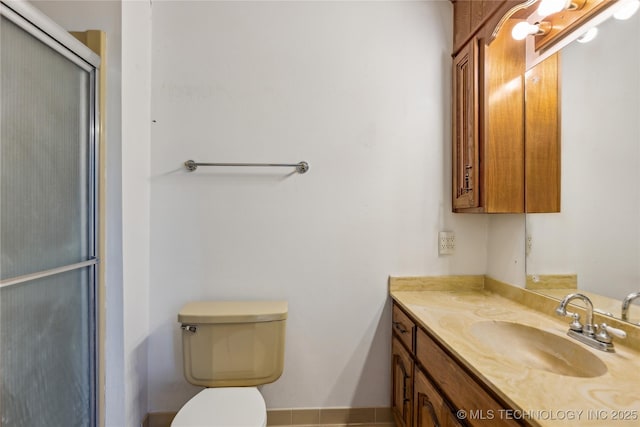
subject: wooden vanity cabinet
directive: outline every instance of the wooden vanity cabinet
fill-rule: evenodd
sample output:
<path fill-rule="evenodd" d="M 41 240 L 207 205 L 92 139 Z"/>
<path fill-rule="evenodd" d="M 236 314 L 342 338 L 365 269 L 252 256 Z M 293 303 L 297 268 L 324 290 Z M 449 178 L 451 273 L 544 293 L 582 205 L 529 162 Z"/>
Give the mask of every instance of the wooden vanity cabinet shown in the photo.
<path fill-rule="evenodd" d="M 471 374 L 420 326 L 394 302 L 393 311 L 392 353 L 392 408 L 397 427 L 418 427 L 499 426 L 509 427 L 522 425 L 516 420 L 503 415 L 507 413 L 508 406 L 501 403 L 485 385 Z M 413 328 L 401 328 L 412 332 L 402 333 L 396 325 L 397 319 Z M 459 420 L 456 415 L 457 410 L 465 410 L 466 417 Z M 411 346 L 407 346 L 406 342 L 411 342 Z M 410 335 L 411 340 L 405 339 Z"/>

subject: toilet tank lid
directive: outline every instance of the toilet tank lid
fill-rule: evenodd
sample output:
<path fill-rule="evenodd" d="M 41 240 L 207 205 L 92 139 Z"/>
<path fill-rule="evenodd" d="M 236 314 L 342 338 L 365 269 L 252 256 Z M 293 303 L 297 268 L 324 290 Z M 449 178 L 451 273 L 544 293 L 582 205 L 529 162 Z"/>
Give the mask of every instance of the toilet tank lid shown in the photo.
<path fill-rule="evenodd" d="M 283 320 L 287 318 L 288 309 L 288 305 L 286 301 L 199 301 L 188 303 L 182 307 L 178 315 L 178 322 L 183 323 L 204 324 L 265 322 Z"/>

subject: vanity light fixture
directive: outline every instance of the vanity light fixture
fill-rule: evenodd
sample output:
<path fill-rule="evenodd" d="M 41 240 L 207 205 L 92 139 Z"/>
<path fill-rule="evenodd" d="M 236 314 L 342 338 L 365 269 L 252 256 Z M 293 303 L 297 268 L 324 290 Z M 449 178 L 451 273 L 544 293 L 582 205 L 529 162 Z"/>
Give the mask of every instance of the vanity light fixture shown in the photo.
<path fill-rule="evenodd" d="M 538 5 L 537 14 L 541 17 L 545 17 L 559 12 L 565 10 L 578 10 L 582 8 L 585 4 L 587 0 L 541 0 L 539 7 Z"/>
<path fill-rule="evenodd" d="M 583 35 L 576 39 L 577 42 L 582 43 L 587 43 L 593 40 L 597 37 L 598 33 L 598 28 L 596 27 L 592 27 L 583 34 Z"/>
<path fill-rule="evenodd" d="M 525 39 L 529 35 L 542 35 L 548 32 L 551 27 L 550 23 L 545 21 L 532 24 L 528 22 L 524 21 L 515 25 L 512 30 L 512 38 L 516 40 L 521 40 Z"/>
<path fill-rule="evenodd" d="M 640 0 L 623 0 L 622 3 L 618 9 L 613 15 L 614 18 L 618 20 L 626 20 L 630 18 L 637 12 L 640 7 Z"/>

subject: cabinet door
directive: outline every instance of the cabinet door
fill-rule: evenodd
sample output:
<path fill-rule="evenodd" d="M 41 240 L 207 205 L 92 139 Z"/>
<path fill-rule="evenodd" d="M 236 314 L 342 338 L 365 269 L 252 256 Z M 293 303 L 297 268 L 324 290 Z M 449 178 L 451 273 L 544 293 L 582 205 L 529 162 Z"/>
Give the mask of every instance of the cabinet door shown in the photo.
<path fill-rule="evenodd" d="M 403 343 L 410 353 L 414 352 L 415 327 L 415 323 L 400 309 L 398 305 L 394 304 L 392 314 L 392 323 L 394 335 Z"/>
<path fill-rule="evenodd" d="M 526 98 L 525 107 L 525 205 L 527 213 L 560 212 L 561 208 L 561 152 L 560 129 L 560 89 L 559 74 L 560 60 L 558 52 L 529 70 L 525 75 L 525 94 Z"/>
<path fill-rule="evenodd" d="M 449 356 L 442 347 L 422 329 L 418 329 L 416 340 L 416 360 L 428 374 L 454 408 L 478 414 L 496 414 L 495 417 L 485 418 L 467 418 L 465 424 L 472 426 L 509 427 L 519 426 L 521 424 L 516 420 L 498 417 L 506 407 L 493 398 L 482 384 L 478 382 L 465 371 L 456 360 Z"/>
<path fill-rule="evenodd" d="M 414 427 L 462 427 L 462 426 L 445 400 L 436 389 L 421 370 L 416 369 L 414 384 L 414 399 L 415 413 L 414 418 L 415 422 Z"/>
<path fill-rule="evenodd" d="M 441 416 L 442 408 L 445 404 L 443 399 L 426 377 L 422 371 L 416 370 L 414 385 L 415 419 L 415 427 L 443 427 L 441 420 Z"/>
<path fill-rule="evenodd" d="M 454 211 L 458 209 L 474 208 L 479 206 L 479 165 L 478 129 L 477 58 L 477 42 L 474 37 L 454 58 L 453 81 L 453 148 L 452 152 L 453 158 L 452 166 L 453 172 L 453 207 Z"/>
<path fill-rule="evenodd" d="M 392 408 L 398 427 L 408 427 L 412 425 L 413 396 L 412 392 L 413 388 L 413 370 L 414 366 L 413 361 L 410 355 L 397 338 L 394 336 L 392 340 Z"/>
<path fill-rule="evenodd" d="M 464 426 L 458 419 L 454 413 L 454 411 L 448 407 L 447 407 L 442 416 L 443 417 L 442 421 L 442 426 L 445 427 L 464 427 Z"/>

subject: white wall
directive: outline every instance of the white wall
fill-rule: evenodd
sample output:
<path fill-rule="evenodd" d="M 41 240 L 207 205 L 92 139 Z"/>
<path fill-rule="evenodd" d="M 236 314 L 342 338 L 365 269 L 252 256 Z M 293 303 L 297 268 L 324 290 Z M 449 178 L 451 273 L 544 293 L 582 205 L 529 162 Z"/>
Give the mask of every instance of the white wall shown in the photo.
<path fill-rule="evenodd" d="M 106 360 L 106 425 L 116 427 L 125 426 L 123 417 L 125 405 L 124 389 L 125 384 L 123 350 L 124 352 L 123 327 L 122 247 L 122 206 L 121 191 L 122 185 L 121 162 L 121 5 L 119 1 L 48 1 L 30 2 L 68 31 L 83 31 L 91 29 L 98 29 L 106 32 L 107 40 L 107 61 L 106 136 L 107 140 L 106 153 L 106 261 L 106 340 L 104 344 Z"/>
<path fill-rule="evenodd" d="M 123 66 L 122 103 L 123 140 L 122 144 L 123 254 L 124 296 L 124 350 L 125 364 L 124 369 L 126 380 L 125 395 L 126 401 L 125 426 L 138 426 L 148 411 L 148 371 L 149 305 L 150 283 L 149 276 L 150 254 L 150 184 L 149 180 L 150 168 L 150 83 L 149 78 L 151 71 L 150 41 L 151 33 L 151 8 L 148 2 L 134 1 L 122 3 Z"/>
<path fill-rule="evenodd" d="M 518 276 L 513 268 L 486 254 L 504 255 L 506 264 L 519 257 L 505 252 L 512 231 L 522 237 L 517 218 L 451 214 L 450 126 L 451 8 L 450 1 L 341 2 L 44 2 L 37 5 L 69 30 L 106 29 L 109 43 L 108 196 L 109 221 L 107 426 L 136 426 L 147 411 L 177 410 L 197 389 L 186 384 L 181 371 L 180 343 L 176 315 L 182 304 L 192 299 L 285 298 L 290 304 L 285 372 L 280 381 L 262 388 L 270 408 L 389 405 L 389 310 L 386 280 L 391 275 L 483 274 L 488 271 L 497 278 Z M 305 175 L 289 175 L 287 170 L 238 170 L 202 169 L 190 175 L 180 164 L 190 158 L 201 161 L 310 162 L 311 170 Z M 455 230 L 458 250 L 454 256 L 437 256 L 437 231 Z"/>
<path fill-rule="evenodd" d="M 149 371 L 149 411 L 176 410 L 198 390 L 186 383 L 181 372 L 180 335 L 176 315 L 183 303 L 200 299 L 284 299 L 289 301 L 286 364 L 282 379 L 262 389 L 269 408 L 365 406 L 389 406 L 389 310 L 386 281 L 389 275 L 484 274 L 486 267 L 486 251 L 476 249 L 487 240 L 487 217 L 450 214 L 450 91 L 452 6 L 449 1 L 424 2 L 153 2 L 152 60 L 151 233 Z M 289 170 L 201 169 L 194 173 L 184 171 L 181 163 L 190 158 L 202 162 L 310 162 L 311 168 L 306 175 L 291 175 Z M 458 253 L 451 257 L 437 257 L 437 230 L 452 229 L 457 233 Z"/>

